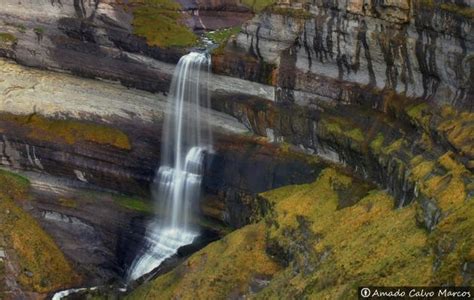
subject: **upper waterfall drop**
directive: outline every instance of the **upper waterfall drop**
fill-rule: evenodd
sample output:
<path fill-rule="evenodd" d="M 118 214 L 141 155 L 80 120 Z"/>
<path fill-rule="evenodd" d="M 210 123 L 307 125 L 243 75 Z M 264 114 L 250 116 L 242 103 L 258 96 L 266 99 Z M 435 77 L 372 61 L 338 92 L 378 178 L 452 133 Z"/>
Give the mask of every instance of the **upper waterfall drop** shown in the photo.
<path fill-rule="evenodd" d="M 193 208 L 199 199 L 202 177 L 204 153 L 212 150 L 212 135 L 208 121 L 201 120 L 205 112 L 210 108 L 210 102 L 208 88 L 208 79 L 210 67 L 210 58 L 206 53 L 191 52 L 180 59 L 174 73 L 168 98 L 168 108 L 163 129 L 163 140 L 160 166 L 155 175 L 152 187 L 152 195 L 158 212 L 161 216 L 148 225 L 145 239 L 145 248 L 136 258 L 131 267 L 128 274 L 128 279 L 133 280 L 151 271 L 158 266 L 167 258 L 175 254 L 179 247 L 192 243 L 198 233 L 191 223 Z"/>

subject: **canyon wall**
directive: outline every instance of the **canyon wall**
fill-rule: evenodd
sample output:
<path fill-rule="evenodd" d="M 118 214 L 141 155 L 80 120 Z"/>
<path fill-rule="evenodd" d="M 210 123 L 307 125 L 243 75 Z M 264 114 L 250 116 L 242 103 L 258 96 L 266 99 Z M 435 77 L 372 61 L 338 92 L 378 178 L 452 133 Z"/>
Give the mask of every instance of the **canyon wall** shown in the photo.
<path fill-rule="evenodd" d="M 210 81 L 213 108 L 238 119 L 248 130 L 273 142 L 292 144 L 305 151 L 351 168 L 355 173 L 391 190 L 400 206 L 418 198 L 418 181 L 410 177 L 414 167 L 412 160 L 424 151 L 436 153 L 422 156 L 428 160 L 448 152 L 461 164 L 471 171 L 474 156 L 472 146 L 472 101 L 472 13 L 473 9 L 468 3 L 431 1 L 316 1 L 312 3 L 281 2 L 267 7 L 242 25 L 241 31 L 212 52 L 214 74 Z M 151 37 L 144 38 L 134 34 L 134 14 L 118 2 L 54 2 L 22 3 L 8 1 L 1 13 L 3 24 L 0 30 L 12 35 L 2 40 L 1 54 L 27 65 L 72 72 L 83 76 L 119 80 L 123 85 L 154 91 L 167 92 L 175 61 L 190 47 L 163 47 L 152 44 Z M 183 22 L 193 30 L 235 25 L 253 14 L 238 2 L 182 2 Z M 140 97 L 137 93 L 126 94 L 119 105 L 128 106 L 128 121 L 123 121 L 123 110 L 105 121 L 123 130 L 140 144 L 153 139 L 144 136 L 154 135 L 145 127 L 136 134 L 136 121 L 144 118 L 160 104 L 147 102 L 147 109 L 137 110 L 130 104 Z M 433 201 L 423 200 L 427 228 L 433 227 L 433 219 L 439 210 Z M 136 155 L 136 169 L 151 165 L 143 160 L 158 156 L 147 146 Z M 68 100 L 64 91 L 62 105 L 56 113 L 74 114 L 79 101 Z M 212 24 L 221 12 L 240 12 L 227 24 Z M 5 111 L 18 113 L 23 105 L 7 100 Z M 229 118 L 214 118 L 217 127 L 235 126 Z M 116 155 L 100 151 L 91 156 L 107 157 L 106 162 Z M 48 106 L 38 105 L 28 113 L 37 111 L 44 113 Z M 6 99 L 15 95 L 16 88 L 7 87 Z M 199 17 L 201 10 L 213 17 L 207 21 Z M 272 185 L 264 184 L 251 192 L 260 192 Z M 130 154 L 125 151 L 116 158 L 118 162 Z M 108 111 L 108 97 L 104 96 L 104 111 Z M 151 176 L 147 180 L 137 179 L 145 186 Z"/>
<path fill-rule="evenodd" d="M 180 5 L 176 26 L 189 33 L 242 25 L 239 33 L 232 36 L 212 52 L 214 74 L 210 78 L 213 111 L 204 118 L 211 122 L 216 138 L 215 153 L 206 157 L 205 193 L 200 208 L 205 217 L 237 228 L 260 221 L 265 214 L 270 220 L 287 215 L 286 209 L 272 207 L 271 200 L 256 194 L 286 185 L 308 183 L 319 177 L 337 196 L 336 212 L 351 206 L 370 212 L 373 205 L 361 200 L 374 184 L 390 193 L 373 200 L 376 205 L 383 204 L 383 212 L 373 218 L 385 224 L 386 215 L 399 220 L 398 212 L 410 214 L 399 223 L 426 235 L 436 234 L 465 207 L 470 207 L 474 193 L 474 119 L 472 111 L 473 93 L 473 5 L 469 1 L 348 0 L 282 1 L 258 11 L 239 1 L 183 1 Z M 119 1 L 47 0 L 22 2 L 5 0 L 0 11 L 0 55 L 27 66 L 63 72 L 58 73 L 27 68 L 2 60 L 0 68 L 0 166 L 71 180 L 74 184 L 146 196 L 160 158 L 161 124 L 166 111 L 166 95 L 175 64 L 181 55 L 200 45 L 164 46 L 150 34 L 139 34 L 133 8 Z M 86 271 L 93 272 L 96 266 L 103 264 L 91 279 L 112 278 L 121 272 L 127 258 L 101 254 L 116 248 L 117 253 L 135 252 L 122 244 L 139 242 L 145 218 L 143 212 L 122 212 L 107 196 L 90 205 L 89 195 L 74 200 L 80 205 L 72 208 L 44 195 L 33 204 L 32 213 L 52 235 L 66 254 L 82 265 L 95 260 Z M 298 225 L 296 230 L 283 226 L 280 244 L 266 240 L 263 221 L 255 231 L 260 235 L 257 249 L 290 264 L 293 254 L 305 247 L 309 223 L 322 218 L 299 218 L 292 208 L 304 208 L 300 202 L 306 197 L 293 197 L 288 205 Z M 294 266 L 297 272 L 324 260 L 328 249 L 316 254 L 305 250 Z M 65 247 L 82 234 L 87 227 L 88 241 L 99 245 L 95 253 Z M 328 164 L 336 167 L 338 173 L 356 175 L 347 186 L 338 184 L 339 175 L 320 171 Z M 472 260 L 463 260 L 457 265 L 462 274 L 472 274 Z M 249 243 L 255 240 L 251 233 L 247 244 L 240 253 L 247 253 Z M 433 246 L 437 256 L 444 256 L 443 248 Z M 322 196 L 312 208 L 328 203 Z M 310 186 L 289 187 L 289 193 Z M 313 244 L 321 239 L 317 234 L 309 238 Z M 397 237 L 412 231 L 401 228 Z M 255 282 L 270 283 L 267 279 L 255 278 Z M 111 220 L 100 220 L 101 212 Z M 108 238 L 101 235 L 114 231 Z M 163 28 L 153 22 L 152 27 Z"/>
<path fill-rule="evenodd" d="M 227 47 L 226 51 L 219 55 L 219 64 L 214 66 L 217 71 L 264 82 L 277 87 L 277 102 L 294 102 L 306 105 L 316 104 L 321 101 L 335 101 L 343 103 L 355 103 L 368 102 L 369 106 L 377 107 L 375 94 L 388 89 L 410 98 L 419 98 L 438 104 L 447 104 L 472 112 L 473 94 L 474 39 L 473 22 L 474 5 L 469 1 L 393 1 L 389 0 L 373 1 L 340 0 L 335 1 L 316 0 L 311 2 L 291 1 L 282 1 L 253 18 L 242 26 L 242 31 Z M 248 57 L 249 67 L 243 68 L 236 67 L 235 60 L 238 55 Z M 255 70 L 259 74 L 251 74 L 241 71 L 255 68 L 255 63 L 261 66 Z"/>
<path fill-rule="evenodd" d="M 0 66 L 4 72 L 0 76 L 0 165 L 13 169 L 36 172 L 64 178 L 93 186 L 135 195 L 149 196 L 149 188 L 160 160 L 162 122 L 168 112 L 166 99 L 163 95 L 125 88 L 119 84 L 86 79 L 59 73 L 26 68 L 0 59 Z M 251 214 L 242 212 L 240 219 L 232 211 L 241 210 L 244 199 L 250 200 L 256 193 L 287 184 L 306 182 L 317 177 L 318 164 L 302 155 L 284 151 L 277 145 L 270 145 L 263 140 L 251 136 L 248 128 L 231 116 L 215 111 L 211 111 L 203 115 L 203 119 L 211 125 L 215 139 L 215 153 L 209 155 L 206 168 L 205 192 L 208 196 L 201 207 L 205 215 L 236 227 L 242 226 Z M 216 89 L 216 95 L 226 96 Z M 262 169 L 258 173 L 255 168 Z"/>
<path fill-rule="evenodd" d="M 68 72 L 86 77 L 108 79 L 121 82 L 125 86 L 156 92 L 167 92 L 171 76 L 170 71 L 154 64 L 155 60 L 175 64 L 181 56 L 189 51 L 190 47 L 159 47 L 148 44 L 144 36 L 135 34 L 133 9 L 141 3 L 116 1 L 84 0 L 52 1 L 48 0 L 19 2 L 11 0 L 2 1 L 0 12 L 0 56 L 11 58 L 24 65 Z M 181 7 L 180 16 L 175 22 L 186 24 L 192 30 L 213 29 L 238 25 L 252 16 L 249 10 L 230 1 L 227 6 L 218 1 L 198 3 L 193 1 L 184 1 Z M 165 30 L 163 24 L 151 24 L 155 27 Z M 177 34 L 171 31 L 170 35 Z M 202 16 L 198 13 L 202 10 Z"/>

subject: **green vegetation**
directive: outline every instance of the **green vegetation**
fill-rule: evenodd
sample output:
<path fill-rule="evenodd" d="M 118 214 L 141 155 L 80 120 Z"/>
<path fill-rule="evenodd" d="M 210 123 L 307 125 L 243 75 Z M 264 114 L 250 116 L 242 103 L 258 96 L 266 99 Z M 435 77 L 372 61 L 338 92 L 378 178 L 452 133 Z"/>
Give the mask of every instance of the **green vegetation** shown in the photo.
<path fill-rule="evenodd" d="M 132 8 L 133 16 L 133 23 L 134 33 L 139 36 L 146 38 L 148 44 L 154 46 L 165 47 L 184 47 L 193 45 L 197 42 L 197 38 L 195 34 L 190 31 L 187 27 L 180 23 L 181 16 L 180 11 L 181 7 L 179 3 L 173 0 L 132 0 L 130 4 Z"/>
<path fill-rule="evenodd" d="M 44 28 L 40 27 L 36 27 L 32 30 L 38 35 L 43 35 L 45 31 Z"/>
<path fill-rule="evenodd" d="M 419 4 L 423 7 L 423 6 L 426 7 L 430 7 L 430 8 L 434 7 L 435 3 L 434 5 L 434 0 L 419 0 Z"/>
<path fill-rule="evenodd" d="M 251 9 L 252 9 L 252 11 L 256 13 L 260 12 L 264 9 L 271 5 L 272 5 L 277 2 L 274 0 L 243 0 L 242 3 Z"/>
<path fill-rule="evenodd" d="M 474 9 L 468 5 L 464 4 L 458 4 L 450 2 L 444 1 L 437 1 L 437 3 L 433 0 L 419 0 L 418 2 L 420 8 L 428 9 L 432 10 L 437 9 L 461 16 L 465 18 L 472 19 L 474 18 Z"/>
<path fill-rule="evenodd" d="M 26 291 L 33 291 L 41 293 L 46 293 L 64 287 L 71 285 L 79 280 L 73 269 L 51 237 L 44 232 L 36 221 L 16 204 L 17 201 L 25 201 L 28 197 L 28 189 L 29 183 L 27 179 L 17 175 L 1 170 L 0 171 L 0 223 L 2 230 L 0 233 L 1 238 L 6 242 L 6 249 L 11 249 L 16 255 L 18 261 L 10 261 L 13 263 L 18 263 L 20 272 L 16 278 Z M 0 277 L 6 275 L 0 273 Z"/>
<path fill-rule="evenodd" d="M 434 200 L 443 211 L 448 211 L 452 206 L 461 205 L 467 198 L 467 194 L 466 187 L 464 182 L 468 180 L 471 175 L 469 171 L 461 164 L 455 161 L 451 152 L 447 152 L 436 161 L 429 161 L 415 158 L 411 161 L 414 166 L 411 176 L 414 181 L 416 181 L 421 193 Z M 443 173 L 432 171 L 435 170 L 445 169 Z"/>
<path fill-rule="evenodd" d="M 312 18 L 313 15 L 307 10 L 300 8 L 283 7 L 277 6 L 271 6 L 269 10 L 274 14 L 290 17 L 297 19 L 308 19 Z"/>
<path fill-rule="evenodd" d="M 393 199 L 384 192 L 374 190 L 354 205 L 343 209 L 338 210 L 339 196 L 334 187 L 342 186 L 351 191 L 354 187 L 349 177 L 340 174 L 332 169 L 326 169 L 315 183 L 301 186 L 298 192 L 283 198 L 278 195 L 287 187 L 265 193 L 264 196 L 274 201 L 276 213 L 270 229 L 270 239 L 282 249 L 305 249 L 291 252 L 295 256 L 294 264 L 276 276 L 270 284 L 261 294 L 261 298 L 273 297 L 287 293 L 281 287 L 287 279 L 290 283 L 285 287 L 291 294 L 302 297 L 303 295 L 318 299 L 355 298 L 356 288 L 359 284 L 391 285 L 401 285 L 411 283 L 417 285 L 429 284 L 433 257 L 425 254 L 427 237 L 425 231 L 416 226 L 414 207 L 393 211 Z M 304 276 L 303 272 L 293 275 L 297 268 L 311 270 L 311 276 Z"/>
<path fill-rule="evenodd" d="M 412 105 L 407 108 L 407 113 L 410 118 L 417 123 L 417 125 L 425 129 L 429 129 L 429 127 L 431 116 L 428 112 L 429 112 L 429 107 L 427 103 L 419 103 L 421 104 L 416 104 Z"/>
<path fill-rule="evenodd" d="M 473 19 L 474 17 L 474 8 L 467 6 L 463 6 L 453 3 L 443 3 L 439 5 L 441 9 L 461 16 L 469 19 Z"/>
<path fill-rule="evenodd" d="M 26 33 L 26 28 L 27 30 L 26 26 L 25 26 L 22 24 L 17 24 L 16 27 L 20 33 Z"/>
<path fill-rule="evenodd" d="M 393 286 L 402 285 L 472 285 L 473 281 L 462 276 L 462 267 L 465 262 L 474 262 L 474 202 L 455 201 L 450 204 L 448 217 L 442 219 L 437 228 L 431 234 L 416 224 L 416 205 L 411 205 L 402 209 L 393 209 L 393 200 L 385 191 L 373 190 L 368 194 L 362 195 L 350 206 L 341 209 L 339 203 L 362 183 L 329 167 L 323 171 L 314 183 L 284 187 L 261 194 L 271 203 L 271 210 L 262 221 L 235 231 L 222 240 L 209 245 L 193 255 L 176 269 L 139 288 L 130 295 L 129 299 L 154 299 L 158 296 L 162 299 L 222 299 L 247 296 L 255 278 L 266 279 L 270 283 L 251 297 L 257 299 L 278 299 L 288 297 L 318 299 L 352 299 L 357 297 L 357 287 L 366 284 Z M 447 155 L 439 159 L 439 164 L 455 173 L 462 173 L 457 164 Z M 424 164 L 418 168 L 417 175 L 428 174 L 432 162 L 425 163 L 421 156 L 412 160 L 415 165 Z"/>
<path fill-rule="evenodd" d="M 9 33 L 1 32 L 0 33 L 0 43 L 7 43 L 12 44 L 17 42 L 17 38 L 13 35 Z"/>
<path fill-rule="evenodd" d="M 466 112 L 458 112 L 452 107 L 447 105 L 440 108 L 432 107 L 423 102 L 410 105 L 404 110 L 410 122 L 423 130 L 424 134 L 422 138 L 428 148 L 432 145 L 430 136 L 434 138 L 439 138 L 440 136 L 445 139 L 463 155 L 470 157 L 474 157 L 474 113 Z"/>
<path fill-rule="evenodd" d="M 122 206 L 128 209 L 147 213 L 152 214 L 154 211 L 152 203 L 143 199 L 135 197 L 132 197 L 124 195 L 117 195 L 113 197 L 114 201 L 115 201 Z"/>
<path fill-rule="evenodd" d="M 206 37 L 208 38 L 215 43 L 220 45 L 224 43 L 225 44 L 231 36 L 238 34 L 240 32 L 240 28 L 238 25 L 237 27 L 233 27 L 229 28 L 221 29 L 206 33 Z"/>
<path fill-rule="evenodd" d="M 370 146 L 371 149 L 374 154 L 380 154 L 384 141 L 384 137 L 382 133 L 380 133 L 371 141 Z"/>
<path fill-rule="evenodd" d="M 30 115 L 16 115 L 3 113 L 0 119 L 0 131 L 2 131 L 2 125 L 6 125 L 9 123 L 13 123 L 15 127 L 19 128 L 26 131 L 29 138 L 50 141 L 63 141 L 69 144 L 74 144 L 86 142 L 90 142 L 108 145 L 127 150 L 131 150 L 131 145 L 127 135 L 121 131 L 112 127 L 79 121 L 69 120 L 49 119 L 36 114 Z"/>
<path fill-rule="evenodd" d="M 456 112 L 451 108 L 447 106 L 442 109 L 443 122 L 442 120 L 438 125 L 437 130 L 443 134 L 452 146 L 453 145 L 463 155 L 474 157 L 474 113 L 465 112 L 459 113 Z"/>
<path fill-rule="evenodd" d="M 61 206 L 71 208 L 75 208 L 77 207 L 77 203 L 76 200 L 67 198 L 59 198 L 58 201 Z"/>
<path fill-rule="evenodd" d="M 436 277 L 432 277 L 432 285 L 439 285 L 445 284 L 449 285 L 463 285 L 472 286 L 474 283 L 471 277 L 471 282 L 467 282 L 459 271 L 464 264 L 470 262 L 471 264 L 474 260 L 474 237 L 473 233 L 474 227 L 474 202 L 473 200 L 452 207 L 450 213 L 444 218 L 440 222 L 430 238 L 430 245 L 432 249 L 437 249 L 440 262 L 436 273 Z"/>
<path fill-rule="evenodd" d="M 392 153 L 395 152 L 400 151 L 406 142 L 405 141 L 403 138 L 400 138 L 392 143 L 386 147 L 382 148 L 382 153 L 386 155 L 394 154 Z"/>
<path fill-rule="evenodd" d="M 3 196 L 7 196 L 15 199 L 20 198 L 25 196 L 30 182 L 26 177 L 0 169 L 0 180 L 2 183 L 0 186 L 0 192 Z"/>
<path fill-rule="evenodd" d="M 329 133 L 335 137 L 343 137 L 350 140 L 350 142 L 354 142 L 360 145 L 365 139 L 364 135 L 361 129 L 353 124 L 348 120 L 342 118 L 334 117 L 326 117 L 321 120 L 319 126 Z"/>
<path fill-rule="evenodd" d="M 240 27 L 234 27 L 230 28 L 222 29 L 206 33 L 206 37 L 208 38 L 215 43 L 219 45 L 219 46 L 214 49 L 213 49 L 212 53 L 214 56 L 223 54 L 226 46 L 228 42 L 231 37 L 237 35 L 240 31 Z"/>
<path fill-rule="evenodd" d="M 5 22 L 5 25 L 11 26 L 16 28 L 20 33 L 26 33 L 27 28 L 26 27 L 25 25 L 19 23 L 15 23 Z"/>
<path fill-rule="evenodd" d="M 265 254 L 264 225 L 261 223 L 247 226 L 242 229 L 229 234 L 221 240 L 208 245 L 207 247 L 196 253 L 184 263 L 172 271 L 138 288 L 127 298 L 134 299 L 225 299 L 232 295 L 239 295 L 247 292 L 249 282 L 256 279 L 269 277 L 279 270 L 279 266 Z"/>

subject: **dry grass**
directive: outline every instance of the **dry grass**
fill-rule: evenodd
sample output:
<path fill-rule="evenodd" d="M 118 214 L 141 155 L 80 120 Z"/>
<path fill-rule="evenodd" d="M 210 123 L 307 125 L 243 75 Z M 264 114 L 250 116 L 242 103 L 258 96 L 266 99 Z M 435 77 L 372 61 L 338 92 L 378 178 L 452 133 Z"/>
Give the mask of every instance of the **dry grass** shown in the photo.
<path fill-rule="evenodd" d="M 53 119 L 46 118 L 38 115 L 23 115 L 1 114 L 0 130 L 3 124 L 6 125 L 12 124 L 16 127 L 27 131 L 27 136 L 34 139 L 49 141 L 61 141 L 70 144 L 89 142 L 107 145 L 130 151 L 131 147 L 130 141 L 127 135 L 121 131 L 115 128 L 87 122 L 71 120 Z"/>
<path fill-rule="evenodd" d="M 247 226 L 230 234 L 221 240 L 213 243 L 196 253 L 183 264 L 174 270 L 139 288 L 130 295 L 129 299 L 227 299 L 233 295 L 236 297 L 247 292 L 249 283 L 256 277 L 270 277 L 279 270 L 279 266 L 265 254 L 265 236 L 264 223 Z"/>
<path fill-rule="evenodd" d="M 36 221 L 26 212 L 17 205 L 15 201 L 24 200 L 28 198 L 28 182 L 25 178 L 0 170 L 0 222 L 2 230 L 1 234 L 6 241 L 8 248 L 12 248 L 18 258 L 20 268 L 20 272 L 17 278 L 18 281 L 26 291 L 33 291 L 41 293 L 46 293 L 60 288 L 69 286 L 80 279 L 73 269 L 51 237 L 47 235 Z"/>
<path fill-rule="evenodd" d="M 132 7 L 133 17 L 133 23 L 134 33 L 145 38 L 149 45 L 162 47 L 183 47 L 190 46 L 197 43 L 197 36 L 181 23 L 181 5 L 177 2 L 173 0 L 133 0 L 129 3 Z"/>
<path fill-rule="evenodd" d="M 431 234 L 416 225 L 416 206 L 412 205 L 401 209 L 394 209 L 394 200 L 384 191 L 374 190 L 351 206 L 339 210 L 338 205 L 341 195 L 350 195 L 340 190 L 355 191 L 361 183 L 329 167 L 324 170 L 314 183 L 284 187 L 261 194 L 273 204 L 273 211 L 266 216 L 264 221 L 239 229 L 220 241 L 212 244 L 195 254 L 181 266 L 132 293 L 131 299 L 152 299 L 158 297 L 162 299 L 226 299 L 249 294 L 249 278 L 258 274 L 266 274 L 271 280 L 268 286 L 251 298 L 264 299 L 298 298 L 325 299 L 356 299 L 357 287 L 366 284 L 391 286 L 402 285 L 419 285 L 466 284 L 460 274 L 463 263 L 474 260 L 473 242 L 474 218 L 474 202 L 453 201 L 449 203 L 449 213 Z M 436 162 L 425 161 L 420 157 L 413 160 L 417 176 L 424 177 L 437 163 L 455 173 L 464 172 L 447 156 Z M 273 253 L 281 263 L 281 255 L 290 261 L 286 264 L 276 265 L 268 253 Z M 268 249 L 280 249 L 275 252 Z M 460 197 L 453 193 L 453 197 Z"/>

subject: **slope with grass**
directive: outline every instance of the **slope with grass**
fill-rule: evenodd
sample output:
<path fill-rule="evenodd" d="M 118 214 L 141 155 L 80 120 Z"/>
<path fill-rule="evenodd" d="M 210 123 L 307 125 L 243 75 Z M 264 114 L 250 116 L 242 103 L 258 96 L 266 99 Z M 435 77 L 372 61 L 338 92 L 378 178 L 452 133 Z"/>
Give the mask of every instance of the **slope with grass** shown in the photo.
<path fill-rule="evenodd" d="M 53 240 L 26 211 L 18 205 L 18 201 L 29 201 L 28 190 L 29 183 L 27 179 L 5 171 L 0 170 L 0 236 L 1 246 L 6 252 L 7 256 L 0 269 L 1 288 L 0 293 L 8 297 L 19 297 L 15 292 L 15 282 L 20 286 L 22 291 L 43 294 L 78 283 L 80 279 Z"/>
<path fill-rule="evenodd" d="M 263 220 L 256 224 L 249 225 L 230 234 L 225 238 L 208 246 L 194 255 L 176 269 L 146 284 L 130 294 L 128 299 L 153 299 L 158 295 L 164 299 L 210 299 L 224 299 L 250 296 L 258 299 L 301 298 L 308 297 L 316 299 L 355 299 L 358 286 L 366 284 L 391 286 L 402 285 L 473 285 L 472 273 L 474 238 L 474 202 L 465 200 L 450 204 L 449 212 L 441 221 L 436 229 L 430 233 L 417 225 L 415 205 L 394 210 L 393 200 L 386 192 L 376 189 L 333 168 L 326 168 L 315 182 L 309 184 L 284 187 L 261 194 L 273 207 Z M 351 204 L 347 206 L 347 198 L 352 198 Z"/>

